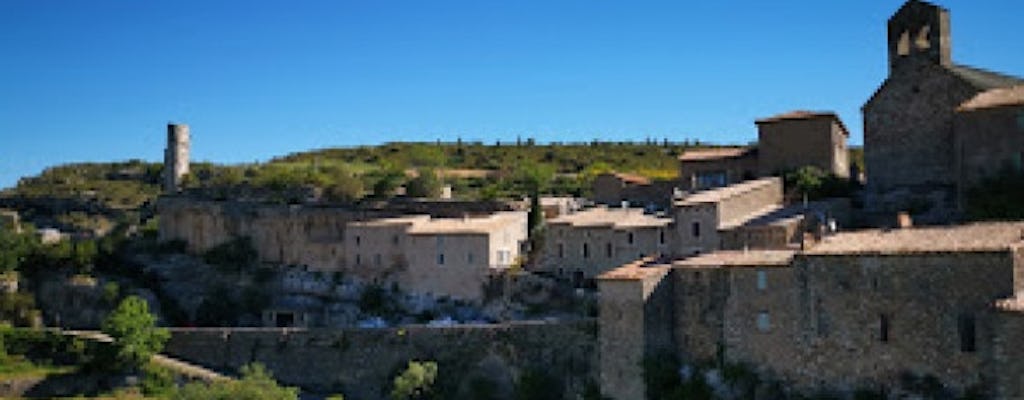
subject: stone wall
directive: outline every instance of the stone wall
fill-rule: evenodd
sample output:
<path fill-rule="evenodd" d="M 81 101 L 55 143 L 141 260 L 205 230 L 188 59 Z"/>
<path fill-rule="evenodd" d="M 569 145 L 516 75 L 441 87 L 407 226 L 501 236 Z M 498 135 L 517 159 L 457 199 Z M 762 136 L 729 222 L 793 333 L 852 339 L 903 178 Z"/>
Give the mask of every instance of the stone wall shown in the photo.
<path fill-rule="evenodd" d="M 959 185 L 961 200 L 964 191 L 972 188 L 980 183 L 985 178 L 996 174 L 1002 169 L 1021 171 L 1024 167 L 1024 106 L 1002 107 L 957 112 L 954 121 L 960 174 Z"/>
<path fill-rule="evenodd" d="M 956 180 L 954 151 L 953 124 L 954 111 L 957 106 L 973 96 L 978 91 L 940 65 L 927 62 L 916 62 L 907 61 L 892 70 L 888 79 L 864 107 L 864 133 L 865 165 L 867 176 L 868 206 L 886 211 L 909 207 L 912 203 L 912 196 L 923 191 L 949 191 Z M 914 187 L 919 189 L 904 193 L 889 194 L 899 187 Z M 936 197 L 940 201 L 956 199 Z"/>
<path fill-rule="evenodd" d="M 596 324 L 592 320 L 572 322 L 520 322 L 504 324 L 444 327 L 410 326 L 399 328 L 369 329 L 343 329 L 207 328 L 173 329 L 165 352 L 171 356 L 223 372 L 234 373 L 245 363 L 262 362 L 280 382 L 320 393 L 343 393 L 347 400 L 385 399 L 393 377 L 411 360 L 432 360 L 439 364 L 438 385 L 460 398 L 466 398 L 471 380 L 484 377 L 494 382 L 496 387 L 507 387 L 526 371 L 540 371 L 557 377 L 567 393 L 579 393 L 586 384 L 596 380 Z"/>
<path fill-rule="evenodd" d="M 992 314 L 992 322 L 994 333 L 994 339 L 985 366 L 986 375 L 993 378 L 989 383 L 992 398 L 1007 399 L 1017 399 L 1024 398 L 1024 361 L 1024 346 L 1020 345 L 1024 342 L 1024 310 L 998 310 Z"/>
<path fill-rule="evenodd" d="M 822 388 L 851 390 L 863 387 L 897 387 L 902 373 L 909 372 L 922 376 L 931 375 L 950 387 L 960 389 L 984 383 L 985 354 L 991 353 L 993 330 L 985 317 L 993 301 L 1012 294 L 1014 260 L 1010 252 L 888 255 L 800 256 L 791 268 L 766 269 L 767 283 L 765 290 L 756 289 L 756 269 L 732 268 L 725 316 L 725 356 L 729 361 L 746 363 L 757 367 L 763 374 L 777 378 L 808 391 Z M 768 327 L 758 326 L 759 315 L 767 315 Z M 975 333 L 970 339 L 963 337 L 968 324 Z"/>
<path fill-rule="evenodd" d="M 784 171 L 791 170 L 808 165 L 817 167 L 826 172 L 845 178 L 849 175 L 848 156 L 846 144 L 846 133 L 834 116 L 813 116 L 797 119 L 783 119 L 758 122 L 758 166 L 760 176 L 772 176 Z"/>

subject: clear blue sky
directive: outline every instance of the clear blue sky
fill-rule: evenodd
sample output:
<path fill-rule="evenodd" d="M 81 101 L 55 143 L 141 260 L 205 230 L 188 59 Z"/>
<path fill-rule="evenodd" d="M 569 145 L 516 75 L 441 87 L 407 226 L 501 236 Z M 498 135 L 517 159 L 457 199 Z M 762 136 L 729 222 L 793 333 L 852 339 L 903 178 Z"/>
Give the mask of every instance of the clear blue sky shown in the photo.
<path fill-rule="evenodd" d="M 0 0 L 0 187 L 12 186 L 20 176 L 36 174 L 47 166 L 74 161 L 160 160 L 168 120 L 192 125 L 193 159 L 225 163 L 250 162 L 301 150 L 405 140 L 514 140 L 517 135 L 542 141 L 643 140 L 646 136 L 742 144 L 755 139 L 754 119 L 793 109 L 829 109 L 837 111 L 852 131 L 852 143 L 862 143 L 860 107 L 886 76 L 885 20 L 902 4 L 901 0 L 794 1 L 685 1 L 639 2 L 593 0 L 439 1 L 69 1 Z M 1024 0 L 940 0 L 952 13 L 955 61 L 1024 76 L 1024 45 L 1019 34 Z"/>

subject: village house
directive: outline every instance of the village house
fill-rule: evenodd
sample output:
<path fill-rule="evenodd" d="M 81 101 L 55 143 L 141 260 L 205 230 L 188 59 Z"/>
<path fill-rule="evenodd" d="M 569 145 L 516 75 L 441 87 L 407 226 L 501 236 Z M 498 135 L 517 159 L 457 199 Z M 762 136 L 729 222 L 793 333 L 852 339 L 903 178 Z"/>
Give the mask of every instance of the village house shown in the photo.
<path fill-rule="evenodd" d="M 598 206 L 548 220 L 542 259 L 536 270 L 571 279 L 578 286 L 606 271 L 637 258 L 667 254 L 672 243 L 671 219 L 646 213 L 642 209 Z"/>

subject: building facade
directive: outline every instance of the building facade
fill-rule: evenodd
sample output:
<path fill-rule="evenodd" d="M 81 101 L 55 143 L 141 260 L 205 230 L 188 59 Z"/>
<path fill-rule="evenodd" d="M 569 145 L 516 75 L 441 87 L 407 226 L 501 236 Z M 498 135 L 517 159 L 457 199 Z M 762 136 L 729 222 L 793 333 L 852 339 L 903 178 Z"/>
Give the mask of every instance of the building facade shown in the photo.
<path fill-rule="evenodd" d="M 954 122 L 958 107 L 982 92 L 1024 84 L 1022 79 L 973 67 L 956 64 L 952 61 L 950 12 L 946 9 L 923 1 L 911 0 L 906 3 L 888 20 L 889 76 L 863 106 L 864 125 L 865 165 L 867 180 L 866 204 L 870 210 L 878 212 L 913 211 L 919 220 L 940 222 L 955 219 L 960 205 L 958 201 L 960 165 Z M 971 139 L 971 145 L 980 143 Z"/>

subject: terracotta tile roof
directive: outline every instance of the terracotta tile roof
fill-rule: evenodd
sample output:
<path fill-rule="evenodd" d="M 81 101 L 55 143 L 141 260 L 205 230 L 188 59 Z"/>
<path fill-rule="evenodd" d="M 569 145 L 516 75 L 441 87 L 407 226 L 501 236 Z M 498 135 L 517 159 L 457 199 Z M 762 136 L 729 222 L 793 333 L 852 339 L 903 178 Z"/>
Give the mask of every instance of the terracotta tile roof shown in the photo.
<path fill-rule="evenodd" d="M 637 227 L 657 227 L 670 225 L 672 219 L 644 213 L 644 209 L 634 208 L 611 208 L 603 206 L 587 209 L 548 220 L 548 224 L 563 224 L 575 227 L 591 227 L 604 226 L 614 228 Z"/>
<path fill-rule="evenodd" d="M 823 118 L 832 119 L 837 122 L 847 136 L 849 136 L 849 132 L 845 125 L 836 113 L 831 111 L 819 111 L 796 110 L 761 119 L 755 120 L 755 124 L 769 124 L 783 121 L 798 120 L 805 120 Z"/>
<path fill-rule="evenodd" d="M 681 161 L 705 161 L 732 158 L 741 157 L 746 155 L 755 149 L 748 147 L 720 147 L 718 148 L 705 148 L 686 150 L 677 158 Z"/>
<path fill-rule="evenodd" d="M 647 278 L 665 274 L 669 268 L 663 265 L 652 265 L 653 258 L 646 257 L 627 264 L 602 274 L 597 277 L 598 280 L 642 280 Z"/>
<path fill-rule="evenodd" d="M 875 229 L 840 233 L 825 238 L 819 243 L 804 253 L 810 255 L 892 254 L 903 254 L 945 252 L 983 252 L 1006 251 L 1021 243 L 1024 238 L 1024 222 L 994 222 L 952 226 L 879 230 Z"/>
<path fill-rule="evenodd" d="M 718 251 L 704 254 L 689 258 L 673 261 L 672 266 L 677 268 L 698 267 L 735 267 L 758 266 L 768 266 L 787 267 L 791 265 L 791 262 L 796 252 L 795 250 L 749 250 L 747 251 L 740 250 L 736 251 Z"/>
<path fill-rule="evenodd" d="M 734 197 L 750 191 L 774 184 L 782 185 L 779 177 L 767 177 L 743 182 L 719 188 L 712 189 L 698 192 L 683 199 L 675 203 L 678 206 L 688 206 L 700 204 L 716 203 L 728 198 Z"/>
<path fill-rule="evenodd" d="M 1019 85 L 1013 87 L 992 89 L 978 94 L 974 97 L 960 105 L 956 110 L 962 112 L 1006 106 L 1013 106 L 1024 105 L 1024 85 Z"/>

